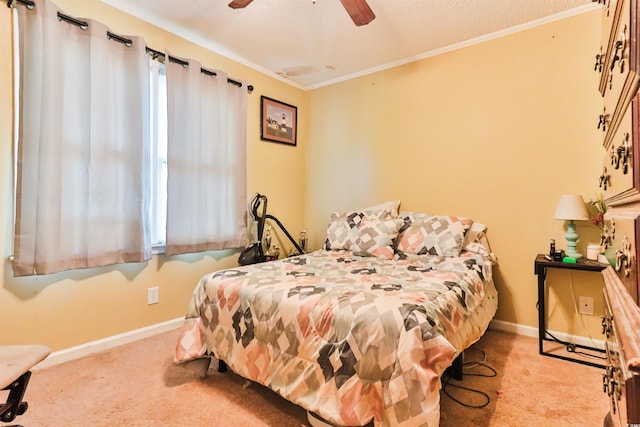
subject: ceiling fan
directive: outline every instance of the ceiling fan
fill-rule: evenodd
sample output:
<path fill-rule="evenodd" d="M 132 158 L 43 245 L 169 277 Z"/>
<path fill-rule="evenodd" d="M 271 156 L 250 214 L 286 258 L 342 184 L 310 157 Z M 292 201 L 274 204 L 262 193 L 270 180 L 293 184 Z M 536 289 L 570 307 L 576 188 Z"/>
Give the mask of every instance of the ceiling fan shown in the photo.
<path fill-rule="evenodd" d="M 375 17 L 375 15 L 365 0 L 340 0 L 343 6 L 357 27 L 370 23 Z M 234 9 L 244 8 L 254 0 L 232 0 L 228 6 Z"/>

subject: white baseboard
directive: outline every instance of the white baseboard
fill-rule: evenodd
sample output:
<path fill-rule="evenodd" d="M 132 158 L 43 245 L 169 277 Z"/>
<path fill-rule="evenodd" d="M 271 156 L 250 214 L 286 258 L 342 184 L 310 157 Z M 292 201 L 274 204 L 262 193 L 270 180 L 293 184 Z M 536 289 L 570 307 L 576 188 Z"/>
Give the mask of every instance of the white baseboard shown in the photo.
<path fill-rule="evenodd" d="M 494 319 L 490 323 L 489 328 L 531 337 L 538 339 L 538 328 Z M 561 340 L 575 344 L 592 347 L 604 350 L 605 348 L 605 340 L 600 340 L 592 339 L 588 337 L 573 335 L 557 331 L 549 330 L 548 332 L 557 338 Z"/>
<path fill-rule="evenodd" d="M 179 328 L 184 320 L 183 317 L 171 320 L 90 342 L 51 353 L 47 358 L 34 367 L 34 370 L 45 368 L 69 361 L 126 344 L 158 334 Z M 499 320 L 492 320 L 490 324 L 489 328 L 536 338 L 538 337 L 538 328 Z M 555 331 L 548 331 L 558 338 L 565 341 L 577 344 L 603 349 L 605 344 L 603 340 L 592 340 L 586 337 L 572 335 Z"/>
<path fill-rule="evenodd" d="M 36 370 L 56 365 L 82 357 L 146 338 L 165 332 L 179 328 L 184 320 L 184 317 L 179 318 L 167 321 L 108 337 L 65 349 L 53 352 L 44 360 L 35 366 L 33 370 Z"/>

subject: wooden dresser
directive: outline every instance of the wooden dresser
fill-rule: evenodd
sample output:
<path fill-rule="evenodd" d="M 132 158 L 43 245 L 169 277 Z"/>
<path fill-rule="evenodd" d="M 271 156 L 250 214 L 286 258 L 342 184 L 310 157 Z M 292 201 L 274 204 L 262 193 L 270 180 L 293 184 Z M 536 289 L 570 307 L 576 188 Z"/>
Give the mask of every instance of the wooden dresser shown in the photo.
<path fill-rule="evenodd" d="M 603 375 L 603 389 L 609 398 L 610 410 L 605 421 L 605 425 L 618 426 L 640 425 L 640 309 L 632 299 L 612 267 L 608 267 L 603 273 L 605 280 L 605 313 L 603 317 L 603 329 L 606 339 L 606 352 L 607 356 L 606 369 Z"/>
<path fill-rule="evenodd" d="M 603 389 L 609 399 L 610 411 L 605 420 L 605 425 L 619 426 L 640 425 L 640 309 L 638 305 L 640 293 L 639 283 L 640 237 L 640 92 L 640 29 L 639 0 L 598 0 L 602 5 L 602 37 L 599 52 L 596 56 L 595 68 L 600 74 L 598 89 L 603 97 L 602 111 L 598 118 L 597 127 L 602 134 L 602 142 L 604 150 L 602 170 L 598 183 L 609 208 L 605 217 L 607 225 L 602 237 L 609 247 L 607 253 L 612 266 L 603 271 L 604 283 L 605 313 L 602 320 L 603 329 L 606 339 L 607 362 L 603 378 Z"/>

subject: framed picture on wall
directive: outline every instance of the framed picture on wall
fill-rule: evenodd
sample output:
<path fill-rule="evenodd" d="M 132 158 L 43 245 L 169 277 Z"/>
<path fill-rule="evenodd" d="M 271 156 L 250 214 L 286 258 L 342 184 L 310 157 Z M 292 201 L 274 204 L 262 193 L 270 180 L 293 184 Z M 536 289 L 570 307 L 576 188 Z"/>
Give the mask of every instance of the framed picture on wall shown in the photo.
<path fill-rule="evenodd" d="M 265 96 L 261 96 L 261 139 L 263 140 L 296 146 L 297 142 L 297 107 L 269 98 Z"/>

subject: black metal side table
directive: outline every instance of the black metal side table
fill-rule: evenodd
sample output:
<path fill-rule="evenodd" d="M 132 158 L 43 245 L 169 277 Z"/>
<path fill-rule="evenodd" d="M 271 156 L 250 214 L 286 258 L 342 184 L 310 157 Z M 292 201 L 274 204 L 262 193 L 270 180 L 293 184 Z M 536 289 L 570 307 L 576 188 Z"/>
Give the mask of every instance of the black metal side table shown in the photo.
<path fill-rule="evenodd" d="M 581 258 L 575 263 L 567 263 L 560 261 L 547 260 L 544 254 L 538 254 L 535 260 L 535 273 L 538 278 L 538 300 L 537 304 L 538 312 L 538 326 L 539 354 L 547 356 L 583 364 L 595 367 L 604 368 L 604 364 L 600 364 L 544 351 L 543 341 L 550 341 L 557 342 L 565 345 L 569 348 L 579 348 L 594 351 L 601 353 L 605 353 L 605 349 L 601 349 L 563 341 L 551 336 L 546 329 L 546 300 L 545 296 L 546 290 L 546 278 L 547 270 L 551 268 L 572 270 L 577 271 L 585 271 L 600 272 L 605 269 L 609 265 L 599 262 Z"/>

